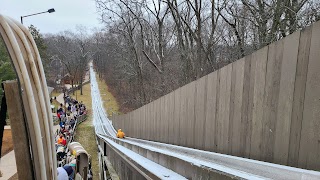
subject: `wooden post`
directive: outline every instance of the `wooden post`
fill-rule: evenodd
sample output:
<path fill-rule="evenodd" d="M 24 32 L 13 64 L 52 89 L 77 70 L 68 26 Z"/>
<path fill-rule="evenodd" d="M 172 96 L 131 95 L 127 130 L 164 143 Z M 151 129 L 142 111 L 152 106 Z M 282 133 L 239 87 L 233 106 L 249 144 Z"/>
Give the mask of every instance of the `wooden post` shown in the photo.
<path fill-rule="evenodd" d="M 88 167 L 84 167 L 83 170 L 83 179 L 86 180 L 88 179 Z"/>
<path fill-rule="evenodd" d="M 30 146 L 28 136 L 27 127 L 25 123 L 25 119 L 22 106 L 22 101 L 20 96 L 19 87 L 16 79 L 12 81 L 4 81 L 4 88 L 6 96 L 7 101 L 8 113 L 10 121 L 13 140 L 15 155 L 18 175 L 19 179 L 24 179 L 29 180 L 35 179 L 33 176 L 33 167 L 31 157 Z"/>

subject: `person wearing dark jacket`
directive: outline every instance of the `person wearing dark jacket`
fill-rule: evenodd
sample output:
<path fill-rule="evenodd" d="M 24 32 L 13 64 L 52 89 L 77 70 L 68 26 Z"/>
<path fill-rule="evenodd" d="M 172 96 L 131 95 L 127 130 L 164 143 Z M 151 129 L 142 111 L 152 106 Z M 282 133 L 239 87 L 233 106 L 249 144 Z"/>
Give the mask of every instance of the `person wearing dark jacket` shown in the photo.
<path fill-rule="evenodd" d="M 6 125 L 6 120 L 7 106 L 6 102 L 5 93 L 4 93 L 2 98 L 0 113 L 0 158 L 1 156 L 1 152 L 2 142 L 4 130 L 4 126 Z M 1 85 L 4 92 L 4 87 L 2 82 Z"/>

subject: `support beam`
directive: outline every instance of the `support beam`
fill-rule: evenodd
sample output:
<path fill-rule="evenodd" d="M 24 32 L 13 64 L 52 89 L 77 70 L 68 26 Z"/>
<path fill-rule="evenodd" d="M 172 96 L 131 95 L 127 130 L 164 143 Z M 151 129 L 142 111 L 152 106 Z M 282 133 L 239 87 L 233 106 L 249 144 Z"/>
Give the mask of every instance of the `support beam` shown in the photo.
<path fill-rule="evenodd" d="M 19 179 L 23 179 L 30 180 L 34 179 L 33 172 L 33 167 L 31 157 L 30 147 L 28 136 L 27 128 L 25 122 L 25 118 L 23 113 L 22 102 L 20 95 L 19 88 L 17 80 L 11 81 L 4 81 L 4 88 L 7 100 L 8 112 L 9 117 L 11 126 L 15 155 L 18 175 Z"/>

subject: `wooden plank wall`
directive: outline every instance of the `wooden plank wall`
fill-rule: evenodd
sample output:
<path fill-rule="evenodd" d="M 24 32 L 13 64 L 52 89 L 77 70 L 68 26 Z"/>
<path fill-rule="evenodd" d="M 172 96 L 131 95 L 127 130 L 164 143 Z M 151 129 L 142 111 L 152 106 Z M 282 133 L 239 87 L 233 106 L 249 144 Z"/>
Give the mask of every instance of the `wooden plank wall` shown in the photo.
<path fill-rule="evenodd" d="M 270 162 L 315 170 L 320 170 L 320 43 L 320 21 L 312 26 L 292 34 L 281 40 L 259 50 L 241 59 L 178 89 L 134 111 L 127 114 L 113 117 L 113 121 L 116 128 L 122 128 L 129 136 L 156 141 L 184 146 Z"/>

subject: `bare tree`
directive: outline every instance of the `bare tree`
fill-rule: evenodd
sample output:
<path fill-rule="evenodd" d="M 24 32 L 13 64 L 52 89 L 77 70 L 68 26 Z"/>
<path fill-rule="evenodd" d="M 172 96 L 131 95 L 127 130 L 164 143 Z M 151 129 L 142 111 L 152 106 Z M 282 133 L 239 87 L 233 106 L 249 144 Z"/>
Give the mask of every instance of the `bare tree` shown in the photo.
<path fill-rule="evenodd" d="M 66 69 L 65 73 L 63 69 L 62 76 L 65 76 L 67 72 L 70 76 L 72 88 L 74 87 L 74 83 L 77 81 L 81 90 L 82 95 L 82 86 L 83 76 L 85 72 L 88 61 L 90 55 L 89 42 L 86 36 L 86 32 L 80 28 L 78 28 L 78 32 L 77 34 L 67 31 L 63 32 L 58 35 L 52 35 L 45 37 L 45 41 L 48 47 L 48 53 L 51 58 L 51 62 L 53 61 L 60 62 L 63 66 L 59 68 Z"/>
<path fill-rule="evenodd" d="M 96 33 L 95 41 L 97 51 L 93 57 L 100 76 L 116 87 L 119 97 L 123 98 L 122 103 L 126 106 L 135 108 L 171 91 L 176 88 L 207 74 L 260 48 L 284 37 L 298 29 L 303 28 L 320 18 L 320 14 L 317 10 L 320 3 L 316 0 L 242 0 L 236 1 L 226 0 L 127 0 L 96 0 L 97 8 L 106 27 L 100 34 Z"/>
<path fill-rule="evenodd" d="M 145 104 L 146 102 L 146 95 L 144 87 L 144 80 L 142 70 L 141 54 L 138 48 L 137 36 L 143 37 L 141 39 L 142 44 L 144 43 L 143 34 L 143 29 L 138 30 L 139 23 L 141 23 L 139 19 L 138 14 L 134 14 L 134 17 L 130 11 L 129 6 L 123 3 L 125 2 L 118 2 L 112 1 L 108 3 L 104 1 L 96 1 L 100 9 L 108 10 L 108 13 L 112 13 L 112 17 L 106 17 L 106 12 L 102 12 L 102 21 L 106 22 L 114 18 L 118 21 L 116 30 L 121 33 L 122 36 L 126 39 L 128 44 L 129 44 L 130 54 L 133 55 L 132 61 L 135 72 L 137 76 L 138 85 L 140 96 L 140 105 Z M 109 7 L 111 2 L 114 7 L 117 11 Z"/>

